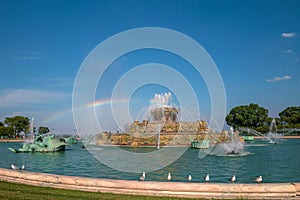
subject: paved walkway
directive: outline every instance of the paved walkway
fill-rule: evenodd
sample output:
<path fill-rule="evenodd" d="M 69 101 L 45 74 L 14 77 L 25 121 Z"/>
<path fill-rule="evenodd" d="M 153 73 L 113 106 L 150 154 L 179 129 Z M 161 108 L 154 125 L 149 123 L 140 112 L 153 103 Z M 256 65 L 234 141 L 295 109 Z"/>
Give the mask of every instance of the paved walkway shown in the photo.
<path fill-rule="evenodd" d="M 271 198 L 280 199 L 300 199 L 300 183 L 275 183 L 269 184 L 265 183 L 261 184 L 240 184 L 204 183 L 193 183 L 171 182 L 155 182 L 147 181 L 143 182 L 126 180 L 116 180 L 106 179 L 90 178 L 58 175 L 6 169 L 0 168 L 0 180 L 19 183 L 39 186 L 59 188 L 97 192 L 101 192 L 120 193 L 141 195 L 164 196 L 189 197 L 216 198 L 236 198 L 267 199 Z"/>

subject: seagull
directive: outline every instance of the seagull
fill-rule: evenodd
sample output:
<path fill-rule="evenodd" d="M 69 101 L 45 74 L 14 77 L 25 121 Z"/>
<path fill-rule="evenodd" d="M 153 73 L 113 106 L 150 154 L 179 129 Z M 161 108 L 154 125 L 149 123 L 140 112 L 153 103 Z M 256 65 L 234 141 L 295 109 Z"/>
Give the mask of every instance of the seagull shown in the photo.
<path fill-rule="evenodd" d="M 236 180 L 236 176 L 234 175 L 229 179 L 231 182 L 235 182 Z"/>
<path fill-rule="evenodd" d="M 207 174 L 204 179 L 206 182 L 209 182 L 210 179 L 209 174 Z"/>
<path fill-rule="evenodd" d="M 167 180 L 170 181 L 171 181 L 171 173 L 168 173 Z"/>
<path fill-rule="evenodd" d="M 139 177 L 139 181 L 144 181 L 145 179 L 145 172 L 143 172 L 143 174 Z"/>
<path fill-rule="evenodd" d="M 25 170 L 25 165 L 23 164 L 20 169 L 23 170 Z"/>
<path fill-rule="evenodd" d="M 257 179 L 253 180 L 258 183 L 261 183 L 263 181 L 262 176 L 259 176 L 255 178 Z"/>
<path fill-rule="evenodd" d="M 11 167 L 13 170 L 18 170 L 18 166 L 17 168 L 16 166 L 12 164 Z"/>
<path fill-rule="evenodd" d="M 192 176 L 190 175 L 188 175 L 188 181 L 191 182 L 192 180 Z"/>

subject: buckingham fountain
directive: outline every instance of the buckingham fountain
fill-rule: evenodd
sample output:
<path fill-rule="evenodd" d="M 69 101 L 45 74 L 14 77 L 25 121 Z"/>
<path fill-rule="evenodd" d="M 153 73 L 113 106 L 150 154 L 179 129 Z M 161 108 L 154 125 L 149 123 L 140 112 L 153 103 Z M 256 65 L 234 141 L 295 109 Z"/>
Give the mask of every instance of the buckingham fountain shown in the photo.
<path fill-rule="evenodd" d="M 245 149 L 245 143 L 239 135 L 239 132 L 231 127 L 229 132 L 225 131 L 216 132 L 211 130 L 208 126 L 205 120 L 193 120 L 188 121 L 182 120 L 182 113 L 185 108 L 179 107 L 172 103 L 172 97 L 171 93 L 166 93 L 162 94 L 155 94 L 151 102 L 153 103 L 145 109 L 141 115 L 143 120 L 142 121 L 136 120 L 126 126 L 124 133 L 117 133 L 103 132 L 99 135 L 96 136 L 96 144 L 100 146 L 107 145 L 141 147 L 156 147 L 158 150 L 163 147 L 170 146 L 190 146 L 195 149 L 200 149 L 199 156 L 201 157 L 206 155 L 231 156 L 242 156 L 250 154 Z"/>
<path fill-rule="evenodd" d="M 141 114 L 144 118 L 142 121 L 136 120 L 126 126 L 125 133 L 113 134 L 105 132 L 98 136 L 97 143 L 99 145 L 111 144 L 116 145 L 127 145 L 135 147 L 140 146 L 155 146 L 159 149 L 164 146 L 168 146 L 189 145 L 191 140 L 198 138 L 205 138 L 205 136 L 210 130 L 207 125 L 207 122 L 203 120 L 191 121 L 182 121 L 181 118 L 182 108 L 177 107 L 176 105 L 172 103 L 172 96 L 170 92 L 169 93 L 159 94 L 155 94 L 151 102 L 153 103 Z"/>

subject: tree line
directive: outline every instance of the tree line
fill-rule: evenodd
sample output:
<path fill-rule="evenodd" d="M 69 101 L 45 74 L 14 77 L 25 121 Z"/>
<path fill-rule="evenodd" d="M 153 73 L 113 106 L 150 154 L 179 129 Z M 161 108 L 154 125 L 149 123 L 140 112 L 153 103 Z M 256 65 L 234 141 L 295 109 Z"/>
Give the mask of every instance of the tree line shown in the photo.
<path fill-rule="evenodd" d="M 20 116 L 15 116 L 13 117 L 6 117 L 3 123 L 0 120 L 0 136 L 3 137 L 10 138 L 14 138 L 20 136 L 21 133 L 27 134 L 30 133 L 31 129 L 30 124 L 30 120 L 28 117 Z M 50 132 L 49 128 L 41 126 L 42 127 L 38 127 L 38 131 L 37 129 L 38 134 L 44 134 Z M 36 127 L 33 127 L 33 132 L 36 133 Z"/>
<path fill-rule="evenodd" d="M 269 128 L 273 118 L 268 116 L 268 110 L 256 104 L 250 103 L 252 104 L 234 107 L 227 115 L 225 120 L 227 124 L 236 128 L 242 127 L 249 128 L 253 129 L 260 132 L 265 133 L 269 131 Z M 291 106 L 286 108 L 277 115 L 280 117 L 275 118 L 277 128 L 282 130 L 287 129 L 300 128 L 300 106 Z"/>
<path fill-rule="evenodd" d="M 250 103 L 252 104 L 246 105 L 238 106 L 231 109 L 225 120 L 227 124 L 236 128 L 242 127 L 249 128 L 253 129 L 262 133 L 265 133 L 269 131 L 269 128 L 273 118 L 268 116 L 269 111 L 267 109 L 256 104 Z M 13 138 L 19 136 L 22 132 L 26 134 L 30 133 L 30 120 L 28 117 L 20 116 L 6 117 L 3 123 L 0 120 L 0 137 Z M 295 128 L 300 129 L 300 106 L 290 106 L 285 109 L 278 114 L 279 117 L 275 118 L 276 124 L 278 129 L 291 129 Z M 49 128 L 41 126 L 37 129 L 38 134 L 44 134 L 50 132 Z M 36 132 L 36 126 L 33 129 L 34 135 Z"/>

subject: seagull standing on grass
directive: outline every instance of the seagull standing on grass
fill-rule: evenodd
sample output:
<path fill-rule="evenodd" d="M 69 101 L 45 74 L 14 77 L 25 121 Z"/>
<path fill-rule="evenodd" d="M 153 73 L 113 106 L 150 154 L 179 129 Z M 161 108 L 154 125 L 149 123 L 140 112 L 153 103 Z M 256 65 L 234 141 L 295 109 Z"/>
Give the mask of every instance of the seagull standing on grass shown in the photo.
<path fill-rule="evenodd" d="M 258 183 L 261 183 L 263 181 L 262 176 L 259 176 L 255 178 L 257 179 L 253 180 Z"/>
<path fill-rule="evenodd" d="M 234 175 L 229 179 L 231 182 L 235 182 L 236 180 L 236 176 Z"/>
<path fill-rule="evenodd" d="M 190 175 L 188 175 L 188 182 L 191 182 L 192 180 L 192 176 Z"/>
<path fill-rule="evenodd" d="M 210 179 L 209 174 L 207 174 L 204 179 L 206 181 L 204 182 L 209 182 Z"/>
<path fill-rule="evenodd" d="M 171 173 L 168 173 L 167 180 L 170 181 L 171 181 L 172 177 L 171 178 Z"/>
<path fill-rule="evenodd" d="M 143 172 L 143 174 L 139 177 L 139 181 L 144 181 L 145 179 L 145 172 Z"/>

